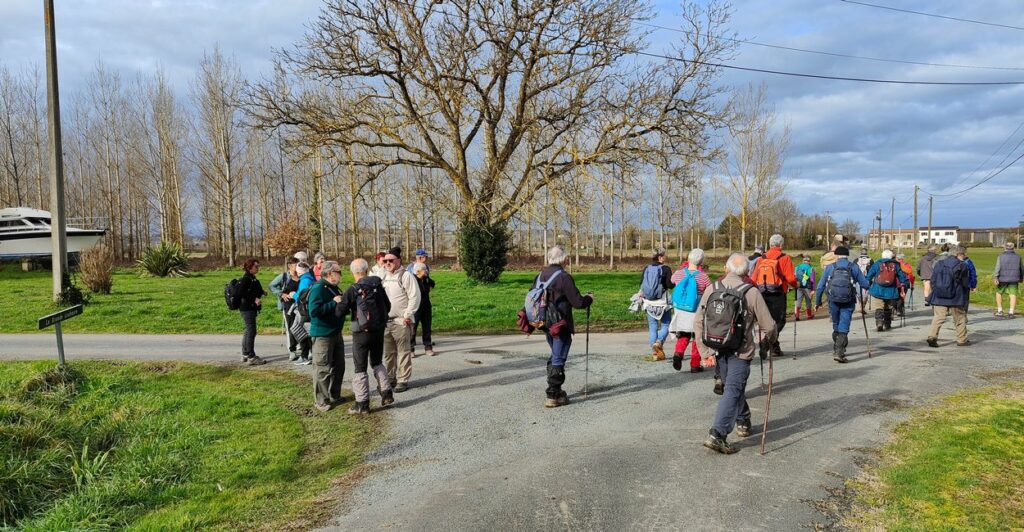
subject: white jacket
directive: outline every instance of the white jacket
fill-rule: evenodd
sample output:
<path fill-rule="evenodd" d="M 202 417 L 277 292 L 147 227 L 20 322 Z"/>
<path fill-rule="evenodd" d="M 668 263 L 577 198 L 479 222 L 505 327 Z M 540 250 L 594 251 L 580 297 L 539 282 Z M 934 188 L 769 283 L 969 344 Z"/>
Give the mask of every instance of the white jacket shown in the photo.
<path fill-rule="evenodd" d="M 382 279 L 382 284 L 391 304 L 391 309 L 389 313 L 389 318 L 395 318 L 414 319 L 415 314 L 419 308 L 421 299 L 419 287 L 414 275 L 402 268 L 393 273 L 387 273 Z"/>

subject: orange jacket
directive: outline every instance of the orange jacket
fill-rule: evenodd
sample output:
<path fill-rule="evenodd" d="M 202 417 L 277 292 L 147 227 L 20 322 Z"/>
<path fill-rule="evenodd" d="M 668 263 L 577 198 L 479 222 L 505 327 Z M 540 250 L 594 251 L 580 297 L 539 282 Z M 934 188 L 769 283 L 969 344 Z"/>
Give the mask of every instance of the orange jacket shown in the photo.
<path fill-rule="evenodd" d="M 787 293 L 791 285 L 794 289 L 799 285 L 795 273 L 795 269 L 791 257 L 783 252 L 781 248 L 773 247 L 765 253 L 764 257 L 777 260 L 778 268 L 785 282 L 783 289 L 784 293 Z"/>

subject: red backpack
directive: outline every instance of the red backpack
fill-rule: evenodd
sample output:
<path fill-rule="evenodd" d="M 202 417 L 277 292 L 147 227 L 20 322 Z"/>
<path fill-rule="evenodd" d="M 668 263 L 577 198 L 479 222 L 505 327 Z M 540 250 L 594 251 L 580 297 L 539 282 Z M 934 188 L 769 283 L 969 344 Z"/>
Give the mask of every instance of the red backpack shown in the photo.
<path fill-rule="evenodd" d="M 752 279 L 762 293 L 769 294 L 782 294 L 785 282 L 779 272 L 779 260 L 770 258 L 763 256 L 757 260 L 754 270 L 751 274 Z"/>
<path fill-rule="evenodd" d="M 897 273 L 897 266 L 895 262 L 891 261 L 887 261 L 880 264 L 879 270 L 875 278 L 875 282 L 880 286 L 885 287 L 896 287 L 898 278 Z"/>

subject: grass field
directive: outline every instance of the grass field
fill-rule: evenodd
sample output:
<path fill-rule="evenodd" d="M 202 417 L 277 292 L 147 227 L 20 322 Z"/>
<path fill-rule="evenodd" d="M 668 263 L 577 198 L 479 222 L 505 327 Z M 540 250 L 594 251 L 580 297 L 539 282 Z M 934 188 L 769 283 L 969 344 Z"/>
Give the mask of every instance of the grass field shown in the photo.
<path fill-rule="evenodd" d="M 223 284 L 238 275 L 238 270 L 221 269 L 194 273 L 185 278 L 159 278 L 141 277 L 133 270 L 120 270 L 115 275 L 112 295 L 94 295 L 84 314 L 65 322 L 66 332 L 153 333 L 240 333 L 242 326 L 238 314 L 225 309 L 222 296 Z M 463 273 L 438 270 L 432 274 L 438 285 L 431 295 L 434 308 L 434 331 L 443 334 L 498 334 L 515 332 L 515 314 L 521 307 L 525 293 L 531 285 L 535 272 L 506 271 L 497 284 L 481 285 L 469 281 Z M 0 268 L 0 314 L 6 318 L 0 323 L 0 333 L 37 332 L 36 319 L 54 310 L 49 301 L 50 275 L 45 271 L 23 272 L 14 264 Z M 582 272 L 573 274 L 580 291 L 593 291 L 597 297 L 592 312 L 592 328 L 596 331 L 621 331 L 642 329 L 646 326 L 644 318 L 627 312 L 629 297 L 639 289 L 640 272 Z M 971 249 L 970 254 L 979 270 L 979 290 L 972 298 L 973 305 L 994 305 L 994 287 L 990 278 L 999 250 Z M 259 318 L 261 334 L 280 334 L 281 315 L 268 304 Z M 266 287 L 276 273 L 268 267 L 261 279 Z M 721 263 L 711 265 L 712 274 L 721 270 Z M 820 252 L 814 252 L 812 263 L 817 267 Z M 351 276 L 346 273 L 343 284 L 351 283 Z"/>
<path fill-rule="evenodd" d="M 960 393 L 914 413 L 910 420 L 897 426 L 893 440 L 883 448 L 880 465 L 865 478 L 851 483 L 856 495 L 853 513 L 843 522 L 844 528 L 859 530 L 1024 530 L 1024 382 L 1017 373 L 1015 382 Z"/>
<path fill-rule="evenodd" d="M 175 363 L 81 362 L 61 372 L 48 362 L 5 362 L 0 370 L 0 526 L 39 530 L 96 530 L 128 528 L 150 530 L 213 529 L 307 529 L 324 522 L 341 490 L 332 482 L 356 467 L 378 438 L 373 418 L 356 418 L 337 410 L 324 414 L 313 411 L 308 379 L 291 373 Z"/>

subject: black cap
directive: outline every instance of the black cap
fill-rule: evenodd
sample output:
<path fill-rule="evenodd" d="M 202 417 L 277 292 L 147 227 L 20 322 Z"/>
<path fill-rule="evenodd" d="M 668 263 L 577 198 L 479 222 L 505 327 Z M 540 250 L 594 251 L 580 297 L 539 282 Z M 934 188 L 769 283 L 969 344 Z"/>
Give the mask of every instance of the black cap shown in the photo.
<path fill-rule="evenodd" d="M 395 255 L 397 257 L 401 257 L 402 250 L 400 246 L 396 246 L 391 248 L 387 251 L 387 253 Z"/>
<path fill-rule="evenodd" d="M 834 253 L 838 256 L 846 256 L 848 257 L 850 253 L 848 248 L 844 246 L 840 246 L 838 247 L 837 247 Z"/>

